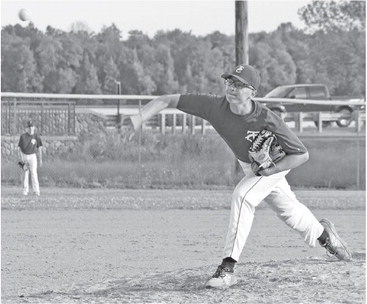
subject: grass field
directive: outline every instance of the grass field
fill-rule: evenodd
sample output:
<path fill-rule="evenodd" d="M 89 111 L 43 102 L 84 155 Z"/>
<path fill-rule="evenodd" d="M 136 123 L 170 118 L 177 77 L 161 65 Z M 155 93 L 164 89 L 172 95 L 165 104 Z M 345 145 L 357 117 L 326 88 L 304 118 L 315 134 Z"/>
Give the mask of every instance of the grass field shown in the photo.
<path fill-rule="evenodd" d="M 353 253 L 353 262 L 340 262 L 326 256 L 322 247 L 309 248 L 298 235 L 280 221 L 265 203 L 260 203 L 250 237 L 236 269 L 239 284 L 227 290 L 208 290 L 203 287 L 220 262 L 229 213 L 230 190 L 141 190 L 42 188 L 42 197 L 21 197 L 19 188 L 2 186 L 2 303 L 255 303 L 365 303 L 365 191 L 296 191 L 297 197 L 309 207 L 318 218 L 326 217 L 334 222 L 340 234 L 348 243 Z"/>
<path fill-rule="evenodd" d="M 73 150 L 61 154 L 51 155 L 46 152 L 44 158 L 44 166 L 39 169 L 39 177 L 41 185 L 46 186 L 76 187 L 83 188 L 140 188 L 155 189 L 159 188 L 214 189 L 220 187 L 232 188 L 242 177 L 242 173 L 235 172 L 235 160 L 233 154 L 218 135 L 214 134 L 206 136 L 197 135 L 193 136 L 176 135 L 144 134 L 140 148 L 136 138 L 131 142 L 125 142 L 114 133 L 107 136 L 82 140 Z M 300 167 L 293 170 L 288 176 L 288 180 L 293 187 L 310 188 L 358 189 L 365 190 L 366 177 L 365 166 L 365 138 L 358 139 L 345 137 L 327 138 L 312 137 L 302 139 L 310 154 L 310 160 Z M 20 170 L 17 166 L 17 158 L 2 158 L 2 184 L 15 185 L 20 183 Z M 139 154 L 141 161 L 139 164 Z"/>

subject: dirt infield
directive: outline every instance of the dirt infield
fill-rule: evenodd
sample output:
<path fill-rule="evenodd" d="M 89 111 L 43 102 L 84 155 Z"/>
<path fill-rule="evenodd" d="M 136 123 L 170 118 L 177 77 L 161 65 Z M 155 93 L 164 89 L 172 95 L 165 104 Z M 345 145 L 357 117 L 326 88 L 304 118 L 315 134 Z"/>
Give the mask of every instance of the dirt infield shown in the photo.
<path fill-rule="evenodd" d="M 318 218 L 326 217 L 333 221 L 340 234 L 348 243 L 353 253 L 353 262 L 340 262 L 326 256 L 322 247 L 309 248 L 296 233 L 283 224 L 263 202 L 258 208 L 250 237 L 236 269 L 239 282 L 236 286 L 224 291 L 204 289 L 205 281 L 214 271 L 221 258 L 229 212 L 228 202 L 230 191 L 169 191 L 44 189 L 41 197 L 21 197 L 17 188 L 2 188 L 2 303 L 365 303 L 365 192 L 323 191 L 300 191 L 295 194 L 310 207 Z"/>

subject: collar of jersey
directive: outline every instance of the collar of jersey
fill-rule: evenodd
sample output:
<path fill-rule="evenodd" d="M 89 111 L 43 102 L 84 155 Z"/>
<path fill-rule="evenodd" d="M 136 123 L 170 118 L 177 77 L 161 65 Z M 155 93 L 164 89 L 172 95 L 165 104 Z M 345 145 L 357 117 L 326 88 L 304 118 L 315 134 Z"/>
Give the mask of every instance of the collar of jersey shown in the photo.
<path fill-rule="evenodd" d="M 257 111 L 258 109 L 258 103 L 255 101 L 251 99 L 251 100 L 253 103 L 254 107 L 252 112 L 248 114 L 243 115 L 239 115 L 232 112 L 232 114 L 236 116 L 245 120 L 247 120 L 253 117 Z M 230 108 L 229 110 L 231 111 Z"/>

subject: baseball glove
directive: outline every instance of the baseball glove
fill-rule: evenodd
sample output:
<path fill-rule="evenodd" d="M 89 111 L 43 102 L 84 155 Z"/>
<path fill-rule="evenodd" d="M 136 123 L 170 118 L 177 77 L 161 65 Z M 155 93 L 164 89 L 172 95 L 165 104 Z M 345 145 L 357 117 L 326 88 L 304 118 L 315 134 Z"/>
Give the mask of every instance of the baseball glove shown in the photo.
<path fill-rule="evenodd" d="M 28 165 L 27 163 L 23 161 L 19 161 L 18 164 L 19 167 L 24 171 L 30 170 L 29 169 Z"/>
<path fill-rule="evenodd" d="M 286 155 L 284 151 L 280 145 L 277 141 L 276 136 L 270 131 L 263 129 L 259 133 L 255 138 L 249 150 L 249 157 L 251 161 L 251 168 L 255 175 L 260 176 L 259 171 L 262 169 L 268 168 L 274 165 Z"/>

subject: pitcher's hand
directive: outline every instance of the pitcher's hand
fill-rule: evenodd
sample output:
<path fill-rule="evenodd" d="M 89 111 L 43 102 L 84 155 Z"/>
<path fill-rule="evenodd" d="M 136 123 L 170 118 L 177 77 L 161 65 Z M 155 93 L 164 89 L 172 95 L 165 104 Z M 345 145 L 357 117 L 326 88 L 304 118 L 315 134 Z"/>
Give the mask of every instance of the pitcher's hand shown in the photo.
<path fill-rule="evenodd" d="M 126 143 L 126 141 L 128 142 L 132 140 L 135 135 L 136 130 L 130 116 L 125 115 L 121 115 L 121 119 L 119 127 L 120 127 L 121 132 L 121 136 Z"/>

